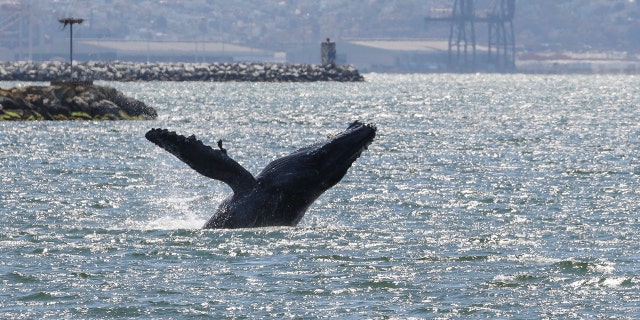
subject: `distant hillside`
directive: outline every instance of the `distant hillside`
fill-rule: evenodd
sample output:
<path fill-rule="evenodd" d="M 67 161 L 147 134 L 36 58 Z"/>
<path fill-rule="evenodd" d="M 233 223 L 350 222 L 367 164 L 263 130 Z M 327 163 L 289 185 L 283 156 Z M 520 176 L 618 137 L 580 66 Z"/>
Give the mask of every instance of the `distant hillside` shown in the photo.
<path fill-rule="evenodd" d="M 57 18 L 70 16 L 87 18 L 84 24 L 74 29 L 78 37 L 151 40 L 221 41 L 244 44 L 275 51 L 301 44 L 319 42 L 330 36 L 334 40 L 361 38 L 424 38 L 447 37 L 448 27 L 440 25 L 427 25 L 424 20 L 435 8 L 451 8 L 453 1 L 439 0 L 406 0 L 398 1 L 376 0 L 245 0 L 241 1 L 189 0 L 56 0 L 24 0 L 20 1 L 0 1 L 2 7 L 0 21 L 6 25 L 14 21 L 9 19 L 16 7 L 21 7 L 33 17 L 31 26 L 22 26 L 22 35 L 31 34 L 33 45 L 44 44 L 56 38 L 68 37 L 68 33 L 62 32 Z M 584 51 L 613 50 L 639 52 L 640 48 L 640 1 L 630 0 L 517 0 L 515 26 L 517 45 L 527 51 L 561 50 Z M 18 29 L 14 24 L 14 33 L 6 32 L 12 28 L 1 28 L 6 31 L 0 38 L 5 50 L 9 48 Z M 494 0 L 475 0 L 479 10 L 487 10 Z M 478 29 L 479 37 L 487 31 Z"/>

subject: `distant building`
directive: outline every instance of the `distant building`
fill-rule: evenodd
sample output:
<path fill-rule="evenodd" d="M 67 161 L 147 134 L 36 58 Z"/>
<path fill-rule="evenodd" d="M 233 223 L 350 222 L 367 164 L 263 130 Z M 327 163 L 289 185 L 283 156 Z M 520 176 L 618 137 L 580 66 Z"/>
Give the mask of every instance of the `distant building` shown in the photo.
<path fill-rule="evenodd" d="M 448 46 L 446 41 L 434 40 L 356 40 L 347 42 L 343 47 L 349 58 L 349 63 L 355 64 L 364 72 L 367 70 L 378 72 L 392 71 L 393 72 L 438 72 L 446 70 L 447 66 L 447 51 Z"/>
<path fill-rule="evenodd" d="M 336 59 L 336 64 L 353 64 L 362 72 L 446 72 L 448 65 L 448 41 L 444 40 L 350 40 L 338 42 L 340 49 Z M 317 45 L 291 48 L 287 51 L 288 62 L 313 63 L 319 60 Z M 486 56 L 486 47 L 477 46 L 477 55 L 480 62 L 482 55 Z"/>

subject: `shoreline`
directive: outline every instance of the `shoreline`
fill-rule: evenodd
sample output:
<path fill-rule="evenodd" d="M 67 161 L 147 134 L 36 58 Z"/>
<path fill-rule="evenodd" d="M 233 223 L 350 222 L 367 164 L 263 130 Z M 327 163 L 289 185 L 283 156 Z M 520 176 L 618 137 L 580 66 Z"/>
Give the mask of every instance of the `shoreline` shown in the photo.
<path fill-rule="evenodd" d="M 365 80 L 354 65 L 326 65 L 275 63 L 222 63 L 218 62 L 208 63 L 139 63 L 119 61 L 106 62 L 100 61 L 89 61 L 87 62 L 74 62 L 73 67 L 73 78 L 95 80 L 114 81 L 205 81 L 222 82 L 226 81 L 247 82 L 313 82 L 324 81 L 347 82 L 361 82 Z M 71 78 L 69 63 L 57 61 L 35 62 L 15 61 L 0 63 L 0 81 L 52 81 Z"/>

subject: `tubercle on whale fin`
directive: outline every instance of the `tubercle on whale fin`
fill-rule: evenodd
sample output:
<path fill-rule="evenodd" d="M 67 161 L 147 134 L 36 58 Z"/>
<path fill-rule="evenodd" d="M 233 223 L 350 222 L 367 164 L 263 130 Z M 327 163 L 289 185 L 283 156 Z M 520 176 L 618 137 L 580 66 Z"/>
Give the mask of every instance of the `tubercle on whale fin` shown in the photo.
<path fill-rule="evenodd" d="M 172 135 L 176 137 L 174 138 L 180 142 L 183 142 L 193 144 L 198 144 L 206 147 L 206 145 L 193 134 L 187 137 L 184 136 L 174 131 L 169 131 L 168 129 L 156 128 L 152 128 L 147 134 L 147 139 L 155 133 L 159 135 Z M 226 149 L 222 148 L 221 149 L 226 155 Z M 221 146 L 221 139 L 218 144 L 218 146 Z"/>

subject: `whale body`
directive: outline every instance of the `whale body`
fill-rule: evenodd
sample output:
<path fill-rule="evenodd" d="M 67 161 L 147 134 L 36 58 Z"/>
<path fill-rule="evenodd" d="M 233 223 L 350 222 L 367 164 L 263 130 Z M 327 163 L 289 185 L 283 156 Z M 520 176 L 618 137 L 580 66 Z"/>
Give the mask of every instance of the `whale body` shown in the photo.
<path fill-rule="evenodd" d="M 222 202 L 203 228 L 245 228 L 275 226 L 296 226 L 312 203 L 327 190 L 337 184 L 345 175 L 353 163 L 370 144 L 376 135 L 376 126 L 355 121 L 344 131 L 324 141 L 299 149 L 288 155 L 272 161 L 255 177 L 227 154 L 227 150 L 222 147 L 222 141 L 218 140 L 218 150 L 204 144 L 193 135 L 188 137 L 163 129 L 152 129 L 144 135 L 147 139 L 171 153 L 201 174 L 210 178 L 222 181 L 230 186 L 233 193 Z"/>

